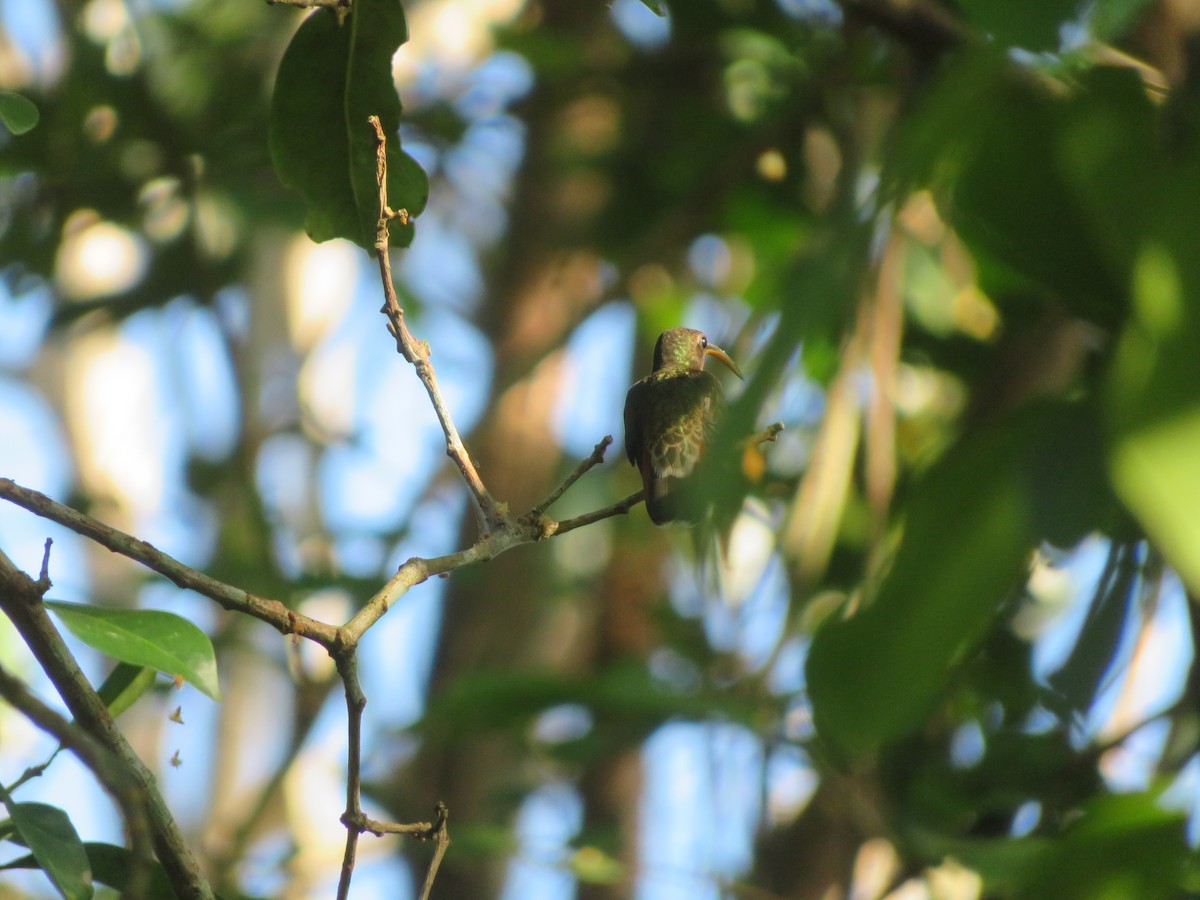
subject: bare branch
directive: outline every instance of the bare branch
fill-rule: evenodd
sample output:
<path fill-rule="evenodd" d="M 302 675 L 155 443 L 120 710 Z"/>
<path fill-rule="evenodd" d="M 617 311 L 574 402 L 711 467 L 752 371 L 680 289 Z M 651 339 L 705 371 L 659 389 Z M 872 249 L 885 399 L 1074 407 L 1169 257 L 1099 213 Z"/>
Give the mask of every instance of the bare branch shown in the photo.
<path fill-rule="evenodd" d="M 38 587 L 43 593 L 49 589 L 52 585 L 49 576 L 49 565 L 50 553 L 53 542 L 51 538 L 47 537 L 44 544 L 44 549 L 42 562 L 38 579 L 36 583 Z"/>
<path fill-rule="evenodd" d="M 776 422 L 769 425 L 763 430 L 747 438 L 742 441 L 742 447 L 748 447 L 758 445 L 767 442 L 775 442 L 779 434 L 784 430 L 785 426 L 780 422 Z"/>
<path fill-rule="evenodd" d="M 439 800 L 435 808 L 436 817 L 432 837 L 437 843 L 434 855 L 430 863 L 419 900 L 429 900 L 433 884 L 450 841 L 448 833 L 448 808 Z M 419 835 L 417 839 L 427 839 Z"/>
<path fill-rule="evenodd" d="M 389 222 L 395 218 L 406 224 L 409 219 L 407 210 L 393 211 L 388 205 L 386 155 L 386 139 L 379 118 L 373 115 L 368 119 L 377 139 L 376 172 L 379 201 L 379 216 L 374 247 L 379 266 L 385 301 L 381 311 L 388 319 L 389 330 L 396 342 L 398 352 L 413 366 L 431 401 L 447 442 L 446 453 L 454 461 L 474 498 L 481 532 L 485 535 L 503 526 L 507 520 L 502 507 L 491 497 L 465 447 L 441 394 L 430 358 L 431 353 L 428 343 L 416 340 L 407 327 L 403 310 L 398 301 L 392 277 L 389 254 Z"/>
<path fill-rule="evenodd" d="M 356 858 L 358 840 L 362 830 L 361 826 L 362 814 L 360 805 L 361 779 L 361 737 L 362 715 L 367 701 L 358 677 L 358 663 L 355 649 L 339 653 L 335 658 L 338 672 L 342 679 L 345 688 L 348 738 L 347 763 L 346 809 L 341 819 L 347 830 L 346 841 L 337 894 L 338 900 L 347 900 Z"/>
<path fill-rule="evenodd" d="M 612 435 L 606 435 L 600 442 L 595 445 L 592 454 L 581 462 L 571 474 L 541 502 L 530 510 L 526 517 L 539 517 L 555 502 L 583 475 L 588 471 L 603 462 L 606 450 L 613 443 Z"/>
<path fill-rule="evenodd" d="M 644 491 L 637 491 L 618 502 L 598 510 L 556 523 L 557 527 L 552 534 L 559 535 L 589 525 L 607 518 L 625 514 L 644 499 Z"/>
<path fill-rule="evenodd" d="M 367 701 L 358 676 L 358 664 L 355 652 L 351 650 L 337 654 L 337 668 L 345 687 L 347 711 L 347 732 L 348 740 L 347 763 L 346 809 L 341 819 L 347 830 L 346 841 L 337 894 L 338 900 L 347 900 L 356 858 L 359 838 L 364 831 L 379 836 L 386 834 L 401 834 L 420 840 L 437 840 L 437 847 L 426 876 L 422 897 L 427 899 L 449 841 L 447 826 L 448 812 L 445 804 L 439 802 L 435 808 L 436 817 L 434 823 L 385 823 L 366 817 L 361 810 L 361 737 L 362 715 Z"/>
<path fill-rule="evenodd" d="M 223 583 L 179 562 L 148 543 L 102 523 L 95 519 L 59 503 L 36 491 L 23 487 L 8 479 L 0 478 L 0 497 L 93 540 L 111 551 L 127 557 L 162 575 L 179 587 L 192 590 L 213 600 L 226 609 L 245 613 L 265 622 L 284 634 L 293 634 L 310 639 L 327 648 L 334 646 L 339 638 L 336 628 L 292 611 L 278 601 L 260 597 Z"/>

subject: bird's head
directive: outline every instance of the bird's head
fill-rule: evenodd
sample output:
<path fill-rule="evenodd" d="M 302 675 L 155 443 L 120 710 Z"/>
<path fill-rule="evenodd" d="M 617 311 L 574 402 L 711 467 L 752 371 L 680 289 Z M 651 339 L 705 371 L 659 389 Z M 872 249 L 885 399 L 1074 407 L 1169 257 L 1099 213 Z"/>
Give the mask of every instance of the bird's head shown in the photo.
<path fill-rule="evenodd" d="M 660 335 L 655 347 L 653 363 L 653 370 L 658 371 L 664 368 L 676 368 L 703 371 L 706 357 L 712 356 L 724 364 L 739 378 L 743 377 L 741 371 L 729 355 L 719 347 L 710 343 L 703 333 L 694 329 L 680 327 L 667 330 Z"/>

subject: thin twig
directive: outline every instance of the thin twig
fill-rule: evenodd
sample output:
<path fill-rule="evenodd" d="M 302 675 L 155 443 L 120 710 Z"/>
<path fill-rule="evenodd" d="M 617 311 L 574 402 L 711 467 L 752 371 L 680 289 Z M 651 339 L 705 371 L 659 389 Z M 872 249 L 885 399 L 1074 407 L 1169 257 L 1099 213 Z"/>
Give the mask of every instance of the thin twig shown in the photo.
<path fill-rule="evenodd" d="M 782 422 L 776 422 L 769 425 L 760 432 L 743 439 L 740 446 L 747 447 L 755 446 L 767 442 L 775 442 L 779 434 L 786 428 Z"/>
<path fill-rule="evenodd" d="M 380 837 L 385 834 L 405 835 L 420 840 L 436 840 L 437 846 L 427 873 L 421 899 L 427 899 L 449 842 L 447 826 L 448 810 L 444 803 L 437 802 L 434 823 L 385 823 L 366 817 L 361 810 L 361 744 L 362 716 L 367 701 L 359 680 L 357 655 L 353 650 L 337 654 L 336 663 L 338 672 L 345 686 L 347 713 L 347 768 L 346 809 L 341 818 L 347 830 L 346 840 L 337 893 L 338 900 L 347 900 L 353 874 L 360 835 L 366 831 Z"/>
<path fill-rule="evenodd" d="M 442 860 L 450 842 L 448 831 L 448 807 L 439 800 L 435 806 L 435 820 L 431 823 L 417 823 L 407 824 L 385 823 L 363 816 L 360 823 L 361 829 L 378 837 L 388 834 L 399 834 L 421 841 L 432 840 L 436 842 L 435 851 L 428 868 L 419 900 L 428 900 Z"/>
<path fill-rule="evenodd" d="M 429 900 L 434 882 L 444 856 L 450 842 L 448 831 L 448 808 L 439 800 L 435 808 L 436 816 L 433 838 L 436 842 L 435 852 L 429 866 L 419 900 Z"/>
<path fill-rule="evenodd" d="M 179 587 L 192 590 L 213 600 L 226 609 L 245 613 L 267 623 L 284 634 L 295 634 L 310 639 L 327 648 L 335 647 L 338 637 L 336 628 L 292 611 L 278 601 L 256 596 L 244 590 L 227 585 L 179 562 L 148 543 L 109 526 L 87 515 L 57 502 L 43 494 L 21 486 L 9 479 L 0 478 L 0 497 L 84 536 L 114 552 L 127 557 L 162 575 Z"/>
<path fill-rule="evenodd" d="M 43 557 L 39 574 L 36 584 L 43 593 L 53 586 L 49 576 L 49 567 L 50 553 L 53 542 L 51 538 L 47 537 L 44 543 L 44 548 Z"/>
<path fill-rule="evenodd" d="M 5 788 L 10 794 L 18 790 L 22 785 L 35 778 L 41 777 L 58 756 L 61 751 L 66 748 L 61 742 L 44 762 L 26 768 L 24 772 L 10 785 Z"/>
<path fill-rule="evenodd" d="M 644 499 L 644 491 L 638 491 L 607 507 L 569 519 L 558 522 L 553 534 L 560 535 L 584 526 L 589 525 L 607 518 L 625 514 L 634 506 Z"/>
<path fill-rule="evenodd" d="M 539 517 L 571 487 L 576 481 L 590 470 L 603 462 L 607 448 L 613 443 L 612 435 L 607 435 L 595 445 L 591 455 L 579 463 L 575 470 L 540 503 L 533 507 L 527 515 L 529 517 Z"/>
<path fill-rule="evenodd" d="M 407 327 L 403 310 L 398 301 L 392 277 L 389 254 L 389 222 L 395 218 L 406 224 L 409 218 L 406 210 L 393 211 L 388 205 L 387 186 L 386 139 L 379 118 L 373 115 L 368 119 L 377 139 L 376 174 L 379 202 L 379 214 L 374 248 L 379 267 L 385 298 L 381 312 L 388 318 L 389 330 L 396 342 L 398 352 L 413 366 L 429 397 L 446 439 L 446 453 L 455 462 L 475 501 L 480 528 L 485 535 L 504 526 L 507 518 L 501 506 L 491 497 L 465 447 L 440 392 L 434 370 L 429 360 L 431 355 L 428 343 L 416 340 Z"/>
<path fill-rule="evenodd" d="M 363 830 L 361 826 L 362 816 L 360 803 L 361 779 L 361 737 L 362 715 L 367 701 L 358 677 L 358 663 L 355 649 L 336 655 L 335 662 L 345 688 L 348 744 L 347 757 L 346 809 L 341 819 L 347 830 L 345 847 L 337 893 L 338 900 L 347 900 L 356 858 L 358 839 Z"/>
<path fill-rule="evenodd" d="M 379 837 L 389 834 L 397 834 L 411 837 L 422 841 L 434 839 L 438 831 L 444 827 L 448 813 L 446 805 L 439 801 L 435 807 L 435 819 L 433 823 L 425 822 L 409 823 L 405 824 L 381 822 L 365 816 L 361 817 L 360 825 L 362 830 Z"/>

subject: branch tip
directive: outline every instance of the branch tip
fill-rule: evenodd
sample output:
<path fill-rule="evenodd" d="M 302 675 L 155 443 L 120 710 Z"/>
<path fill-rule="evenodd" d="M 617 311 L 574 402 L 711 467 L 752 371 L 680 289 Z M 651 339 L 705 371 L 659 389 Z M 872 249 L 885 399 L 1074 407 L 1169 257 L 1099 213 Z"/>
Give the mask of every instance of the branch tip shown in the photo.
<path fill-rule="evenodd" d="M 36 584 L 38 588 L 43 595 L 52 585 L 49 575 L 49 562 L 51 549 L 53 542 L 52 538 L 46 537 L 44 545 L 44 550 L 39 575 Z"/>

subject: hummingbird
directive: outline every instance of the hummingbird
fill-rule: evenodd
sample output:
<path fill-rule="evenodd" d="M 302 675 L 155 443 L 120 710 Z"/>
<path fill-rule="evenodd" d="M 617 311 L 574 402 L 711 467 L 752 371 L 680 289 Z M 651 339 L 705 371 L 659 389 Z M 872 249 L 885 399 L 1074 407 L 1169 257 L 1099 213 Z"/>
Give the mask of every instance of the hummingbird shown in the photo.
<path fill-rule="evenodd" d="M 726 405 L 718 379 L 703 368 L 708 355 L 718 359 L 740 378 L 743 374 L 725 351 L 710 343 L 701 331 L 679 327 L 662 332 L 655 346 L 652 373 L 634 383 L 628 392 L 624 408 L 625 442 L 628 458 L 641 474 L 644 490 L 644 501 L 651 521 L 660 526 L 675 521 L 694 524 L 703 519 L 707 506 L 704 496 L 691 481 Z"/>

